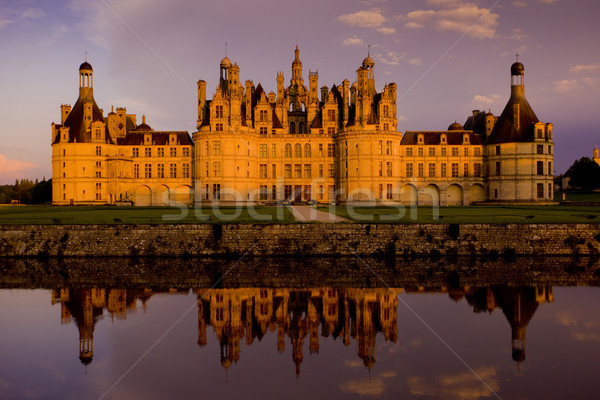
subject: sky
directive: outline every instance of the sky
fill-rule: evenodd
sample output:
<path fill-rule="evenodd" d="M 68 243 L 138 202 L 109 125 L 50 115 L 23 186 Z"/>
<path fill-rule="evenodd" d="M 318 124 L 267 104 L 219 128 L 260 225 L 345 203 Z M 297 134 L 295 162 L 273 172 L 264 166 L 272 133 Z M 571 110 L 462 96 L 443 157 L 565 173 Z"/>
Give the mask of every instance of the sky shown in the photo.
<path fill-rule="evenodd" d="M 196 82 L 200 79 L 207 81 L 207 97 L 211 98 L 219 76 L 219 62 L 226 55 L 240 66 L 240 80 L 261 83 L 267 92 L 276 90 L 276 73 L 281 70 L 288 85 L 295 48 L 298 44 L 306 83 L 309 70 L 319 71 L 319 86 L 356 81 L 356 70 L 369 52 L 375 63 L 376 88 L 380 92 L 386 83 L 395 82 L 398 87 L 397 109 L 399 130 L 444 130 L 455 120 L 463 124 L 474 109 L 489 109 L 499 116 L 510 96 L 510 66 L 517 57 L 525 66 L 525 94 L 540 121 L 554 123 L 555 174 L 564 173 L 573 162 L 583 156 L 591 157 L 594 146 L 600 144 L 596 120 L 600 110 L 600 26 L 597 22 L 600 6 L 598 0 L 301 0 L 222 0 L 213 2 L 182 0 L 0 0 L 0 184 L 14 183 L 15 179 L 51 177 L 51 122 L 60 123 L 60 104 L 74 104 L 78 95 L 78 67 L 86 59 L 94 67 L 94 97 L 106 115 L 112 106 L 125 107 L 129 113 L 147 116 L 147 123 L 155 130 L 195 131 L 197 112 Z"/>

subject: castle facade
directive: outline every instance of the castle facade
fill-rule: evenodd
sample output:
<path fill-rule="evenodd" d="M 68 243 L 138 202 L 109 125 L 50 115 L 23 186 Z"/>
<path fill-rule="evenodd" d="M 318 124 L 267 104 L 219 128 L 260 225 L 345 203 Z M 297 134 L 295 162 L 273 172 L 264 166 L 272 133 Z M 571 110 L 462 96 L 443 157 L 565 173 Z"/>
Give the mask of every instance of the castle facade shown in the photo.
<path fill-rule="evenodd" d="M 318 71 L 309 71 L 307 88 L 303 78 L 303 66 L 296 46 L 289 86 L 284 86 L 284 73 L 278 72 L 276 77 L 277 93 L 265 91 L 260 83 L 256 87 L 250 79 L 241 84 L 239 66 L 226 57 L 221 61 L 219 81 L 211 99 L 207 99 L 207 82 L 198 80 L 198 107 L 197 130 L 191 136 L 186 132 L 155 132 L 144 121 L 136 126 L 136 117 L 119 108 L 105 117 L 93 98 L 93 69 L 87 61 L 81 65 L 79 98 L 73 107 L 61 105 L 61 124 L 52 124 L 53 174 L 53 204 L 109 204 L 162 205 L 224 202 L 278 203 L 285 202 L 352 202 L 413 205 L 467 205 L 480 202 L 535 203 L 551 202 L 553 198 L 553 153 L 552 124 L 540 122 L 524 95 L 524 65 L 518 61 L 511 66 L 511 95 L 500 117 L 484 111 L 474 111 L 462 125 L 454 121 L 446 130 L 399 132 L 398 126 L 395 83 L 387 84 L 380 93 L 375 89 L 373 58 L 365 58 L 357 71 L 356 81 L 352 84 L 346 79 L 338 85 L 318 87 Z"/>

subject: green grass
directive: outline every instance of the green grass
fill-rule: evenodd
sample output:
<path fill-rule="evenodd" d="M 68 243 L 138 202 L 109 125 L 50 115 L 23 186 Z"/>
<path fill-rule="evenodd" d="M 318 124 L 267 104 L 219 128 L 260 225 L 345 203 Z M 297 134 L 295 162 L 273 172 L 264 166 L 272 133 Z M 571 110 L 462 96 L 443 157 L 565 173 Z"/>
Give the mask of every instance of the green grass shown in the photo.
<path fill-rule="evenodd" d="M 436 209 L 429 207 L 354 207 L 338 206 L 332 208 L 335 213 L 340 216 L 356 222 L 367 223 L 490 223 L 498 224 L 513 223 L 541 223 L 545 224 L 552 223 L 600 223 L 600 207 L 566 206 L 477 206 L 455 207 L 440 207 Z M 330 207 L 319 207 L 323 211 L 330 211 Z"/>
<path fill-rule="evenodd" d="M 562 192 L 564 191 L 555 192 L 554 197 L 554 201 L 563 201 L 563 193 L 565 193 L 565 201 L 582 202 L 600 202 L 600 192 L 590 192 L 582 191 L 571 190 Z"/>
<path fill-rule="evenodd" d="M 286 207 L 276 207 L 258 206 L 253 208 L 224 206 L 214 209 L 210 207 L 194 208 L 144 207 L 110 207 L 78 206 L 74 207 L 64 206 L 0 206 L 0 225 L 13 224 L 21 225 L 26 224 L 166 224 L 221 223 L 290 223 L 295 221 L 292 212 Z"/>

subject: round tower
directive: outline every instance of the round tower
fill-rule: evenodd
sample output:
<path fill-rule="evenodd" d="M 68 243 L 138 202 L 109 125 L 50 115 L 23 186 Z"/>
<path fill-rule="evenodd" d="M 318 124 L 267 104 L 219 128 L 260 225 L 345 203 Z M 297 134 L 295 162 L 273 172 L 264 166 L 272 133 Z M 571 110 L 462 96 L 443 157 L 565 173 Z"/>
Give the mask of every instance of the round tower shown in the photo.
<path fill-rule="evenodd" d="M 80 97 L 83 99 L 86 98 L 93 98 L 93 69 L 91 65 L 86 61 L 79 66 Z"/>

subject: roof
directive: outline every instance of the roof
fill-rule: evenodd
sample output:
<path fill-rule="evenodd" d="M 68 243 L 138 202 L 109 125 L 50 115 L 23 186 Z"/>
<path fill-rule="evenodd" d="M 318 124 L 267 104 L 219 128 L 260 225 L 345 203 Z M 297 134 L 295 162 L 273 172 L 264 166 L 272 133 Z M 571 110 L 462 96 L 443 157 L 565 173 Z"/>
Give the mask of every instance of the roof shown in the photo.
<path fill-rule="evenodd" d="M 84 102 L 80 96 L 71 110 L 71 111 L 64 122 L 63 126 L 69 128 L 69 136 L 68 143 L 91 143 L 92 139 L 91 130 L 86 132 L 84 129 L 83 119 L 84 109 Z M 92 122 L 104 122 L 104 118 L 101 111 L 92 96 L 91 100 L 92 104 Z M 106 127 L 105 136 L 105 141 L 109 144 L 114 144 Z M 61 142 L 61 138 L 58 134 L 53 144 Z"/>
<path fill-rule="evenodd" d="M 514 87 L 510 98 L 502 113 L 498 119 L 488 139 L 488 144 L 493 144 L 519 142 L 534 142 L 534 134 L 533 125 L 539 121 L 524 95 L 522 88 Z M 518 129 L 516 126 L 514 119 L 515 116 L 514 108 L 518 105 L 519 113 Z"/>
<path fill-rule="evenodd" d="M 119 145 L 144 145 L 144 137 L 149 134 L 152 135 L 152 145 L 169 145 L 169 138 L 171 134 L 176 134 L 178 145 L 193 145 L 192 140 L 188 132 L 184 131 L 161 131 L 143 132 L 133 131 L 127 133 L 125 137 L 117 139 Z"/>
<path fill-rule="evenodd" d="M 471 131 L 406 131 L 403 136 L 401 142 L 402 145 L 418 145 L 418 135 L 423 134 L 424 138 L 423 145 L 438 145 L 442 143 L 440 139 L 442 134 L 446 134 L 447 142 L 448 145 L 463 145 L 463 135 L 468 133 L 470 145 L 480 145 L 484 143 L 481 136 Z"/>
<path fill-rule="evenodd" d="M 80 71 L 85 69 L 94 71 L 93 70 L 92 66 L 86 61 L 80 65 L 79 69 Z"/>

